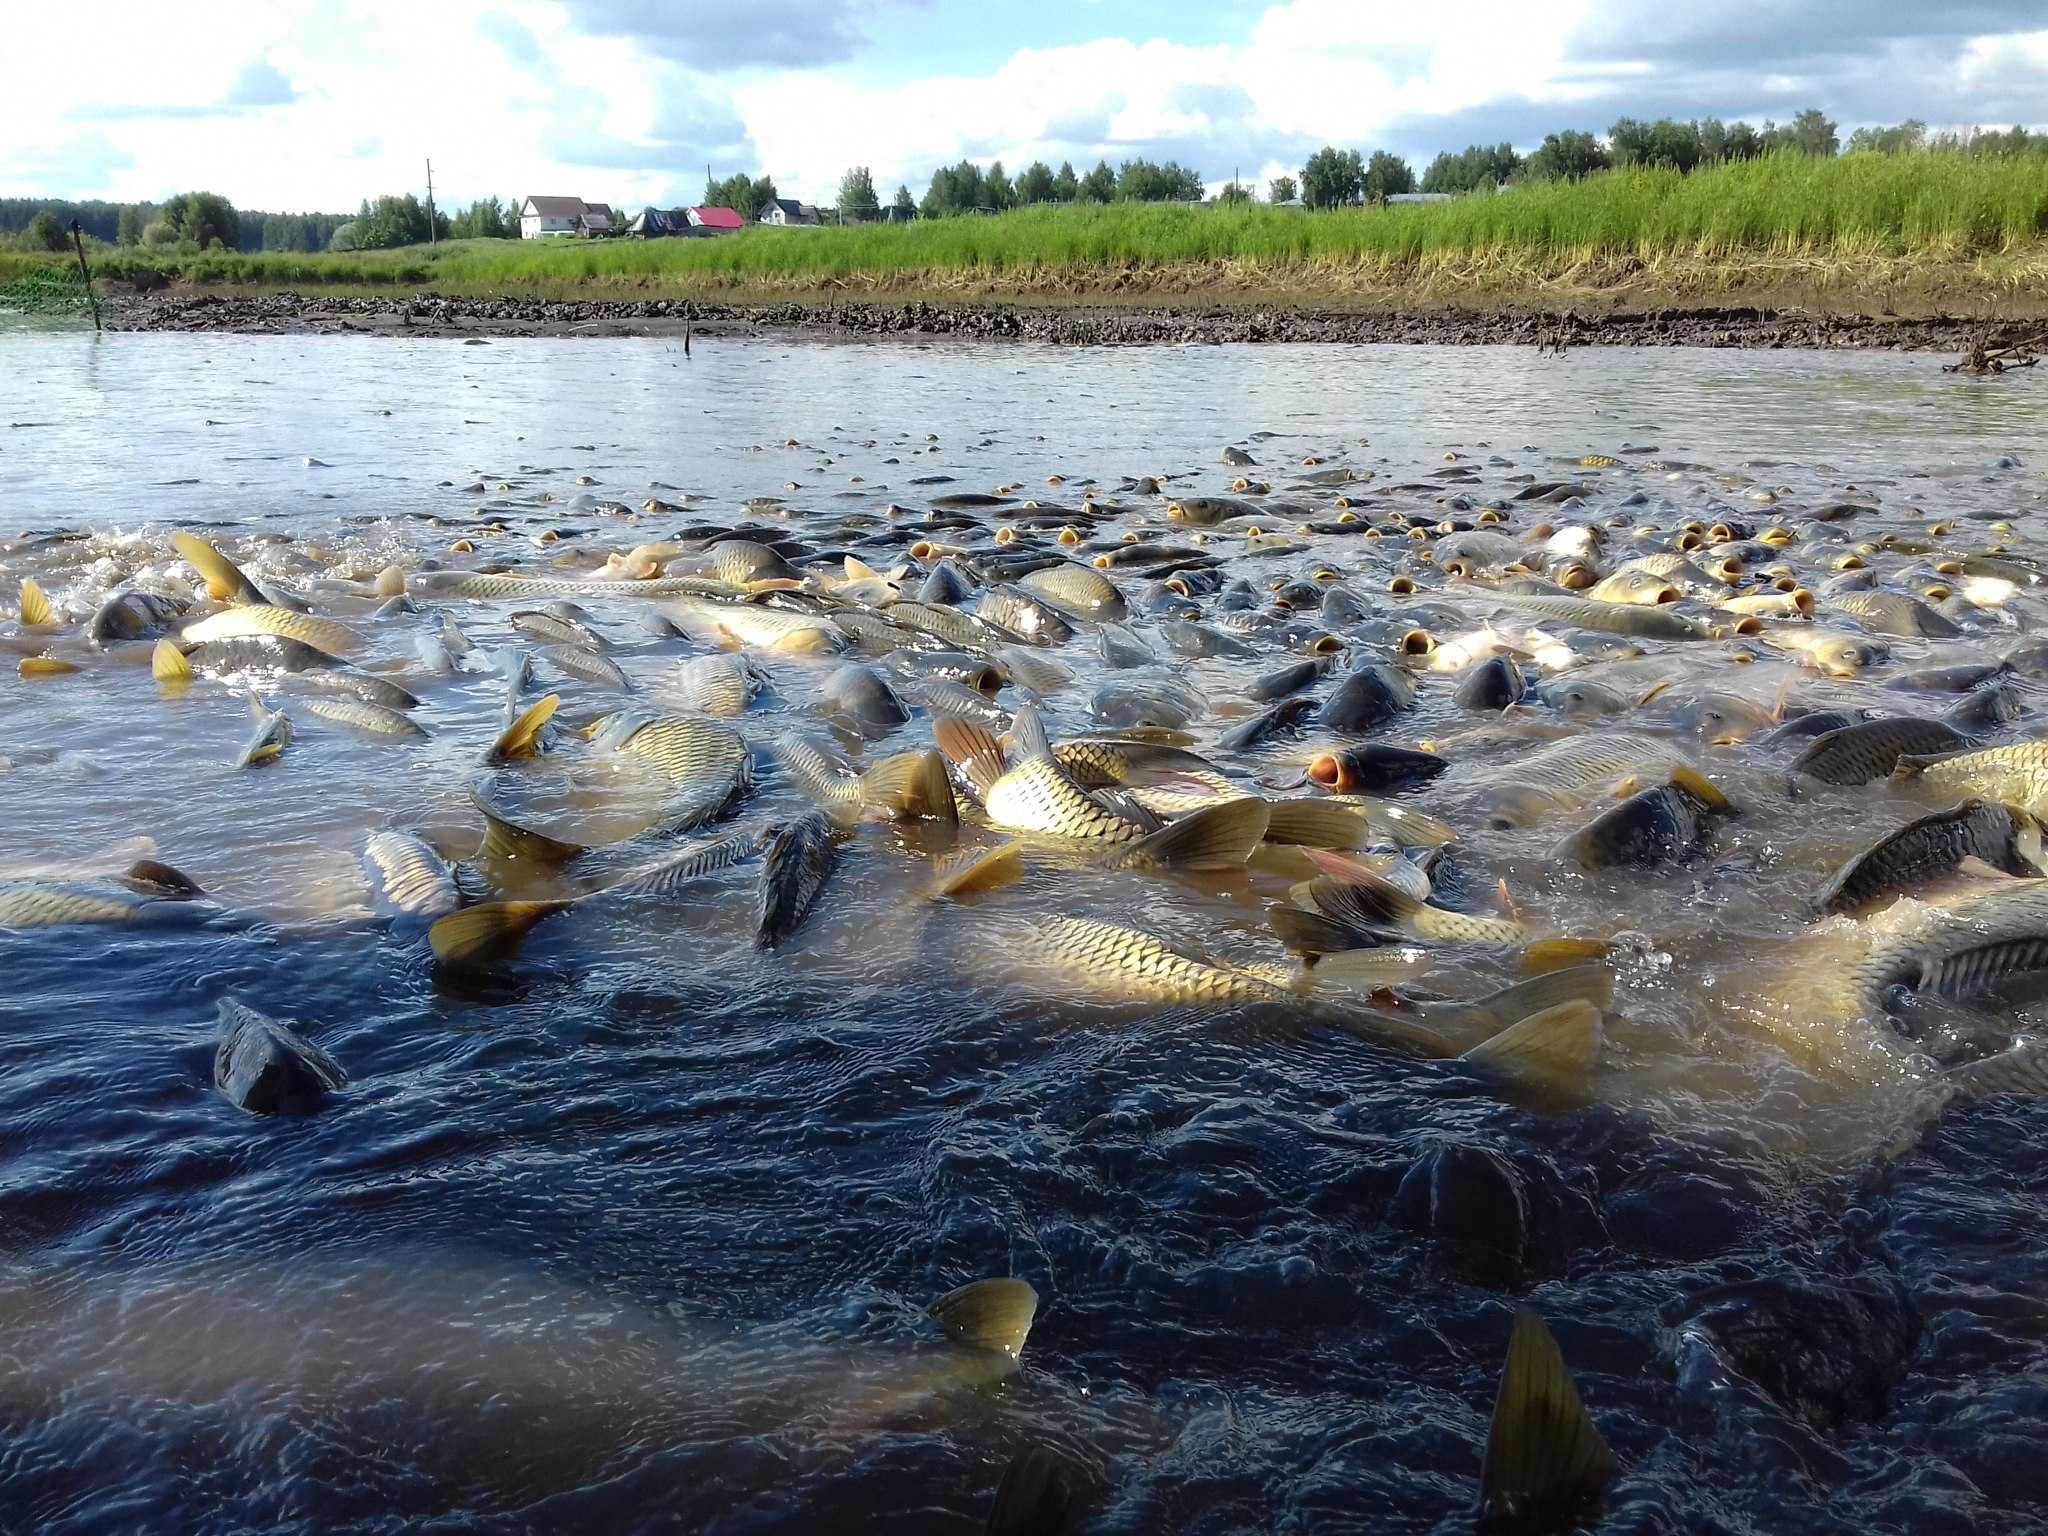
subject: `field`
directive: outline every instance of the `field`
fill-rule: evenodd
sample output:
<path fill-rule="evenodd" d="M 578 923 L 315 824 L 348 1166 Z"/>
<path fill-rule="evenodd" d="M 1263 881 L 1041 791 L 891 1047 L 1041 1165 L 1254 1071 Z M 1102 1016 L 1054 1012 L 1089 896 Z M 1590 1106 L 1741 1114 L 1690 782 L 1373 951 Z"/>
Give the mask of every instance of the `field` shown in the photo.
<path fill-rule="evenodd" d="M 151 270 L 188 282 L 246 289 L 393 287 L 468 296 L 748 298 L 820 294 L 976 299 L 998 296 L 1039 299 L 1238 297 L 1475 299 L 1613 294 L 1700 300 L 1790 289 L 1870 303 L 2037 299 L 2048 280 L 2048 172 L 2039 161 L 1857 154 L 1828 160 L 1788 155 L 1695 171 L 1620 170 L 1573 183 L 1536 184 L 1434 204 L 1326 211 L 1124 204 L 1023 209 L 997 216 L 809 230 L 752 229 L 722 239 L 584 242 L 462 241 L 390 251 L 318 255 L 97 251 L 96 273 L 115 280 Z M 39 257 L 0 256 L 0 283 Z"/>

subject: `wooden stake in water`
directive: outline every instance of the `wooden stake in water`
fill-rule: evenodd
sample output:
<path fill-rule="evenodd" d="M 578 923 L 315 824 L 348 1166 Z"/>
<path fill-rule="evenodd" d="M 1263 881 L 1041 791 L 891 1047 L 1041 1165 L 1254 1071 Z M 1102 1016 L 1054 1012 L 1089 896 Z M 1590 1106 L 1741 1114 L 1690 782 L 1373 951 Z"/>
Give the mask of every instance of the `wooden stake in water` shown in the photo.
<path fill-rule="evenodd" d="M 85 288 L 86 295 L 92 310 L 96 332 L 102 331 L 101 320 L 87 262 L 82 243 L 82 233 L 79 221 L 74 217 L 70 226 Z"/>

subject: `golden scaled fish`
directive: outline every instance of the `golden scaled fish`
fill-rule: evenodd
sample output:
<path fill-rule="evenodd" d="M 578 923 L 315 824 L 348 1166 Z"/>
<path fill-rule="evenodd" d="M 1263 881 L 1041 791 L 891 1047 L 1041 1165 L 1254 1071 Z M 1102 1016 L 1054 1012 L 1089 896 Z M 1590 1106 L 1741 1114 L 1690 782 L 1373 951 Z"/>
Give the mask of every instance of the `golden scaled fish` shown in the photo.
<path fill-rule="evenodd" d="M 934 728 L 938 746 L 961 770 L 980 797 L 992 823 L 1009 829 L 1082 840 L 1133 842 L 1161 828 L 1160 819 L 1131 801 L 1114 801 L 1083 788 L 1058 763 L 1038 711 L 1028 703 L 1017 711 L 1011 734 L 1015 754 L 1009 756 L 989 732 L 960 720 L 941 719 Z"/>
<path fill-rule="evenodd" d="M 335 656 L 361 647 L 364 643 L 361 633 L 340 622 L 268 604 L 252 604 L 226 609 L 185 625 L 179 634 L 184 649 L 214 641 L 252 635 L 277 635 Z"/>
<path fill-rule="evenodd" d="M 197 919 L 213 909 L 200 888 L 180 871 L 150 859 L 133 864 L 122 875 L 99 877 L 23 877 L 0 879 L 0 931 L 76 925 L 118 925 Z"/>

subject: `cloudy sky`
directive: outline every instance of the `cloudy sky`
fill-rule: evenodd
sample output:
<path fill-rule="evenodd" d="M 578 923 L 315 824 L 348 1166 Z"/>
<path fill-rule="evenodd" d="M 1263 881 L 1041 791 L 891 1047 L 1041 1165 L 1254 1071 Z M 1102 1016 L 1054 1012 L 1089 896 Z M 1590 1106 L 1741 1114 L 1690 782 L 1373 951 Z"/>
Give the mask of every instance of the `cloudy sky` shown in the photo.
<path fill-rule="evenodd" d="M 421 189 L 429 154 L 442 205 L 543 192 L 635 205 L 697 200 L 705 171 L 768 170 L 785 194 L 826 202 L 848 164 L 868 164 L 885 198 L 900 180 L 921 196 L 933 167 L 965 156 L 1018 169 L 1032 159 L 1179 158 L 1219 184 L 1237 170 L 1260 186 L 1320 144 L 1395 149 L 1420 163 L 1437 149 L 1505 138 L 1526 149 L 1553 127 L 1602 129 L 1618 115 L 1782 119 L 1815 104 L 1848 127 L 1918 117 L 1933 124 L 2048 125 L 2048 0 L 1403 0 L 1293 0 L 1263 5 L 1204 0 L 209 0 L 200 8 L 142 0 L 23 5 L 4 25 L 12 54 L 7 133 L 0 137 L 0 193 L 147 200 L 192 187 L 219 191 L 246 208 L 348 211 L 364 196 Z"/>

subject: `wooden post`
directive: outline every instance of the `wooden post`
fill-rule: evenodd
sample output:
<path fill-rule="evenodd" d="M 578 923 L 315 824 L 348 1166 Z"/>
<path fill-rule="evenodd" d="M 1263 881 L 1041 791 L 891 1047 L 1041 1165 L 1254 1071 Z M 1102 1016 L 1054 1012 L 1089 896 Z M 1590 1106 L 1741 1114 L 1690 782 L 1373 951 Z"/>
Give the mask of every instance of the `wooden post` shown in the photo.
<path fill-rule="evenodd" d="M 427 188 L 428 193 L 427 206 L 430 234 L 430 247 L 438 244 L 433 192 L 431 158 L 427 157 L 426 162 Z"/>
<path fill-rule="evenodd" d="M 96 333 L 102 330 L 101 319 L 87 261 L 82 244 L 82 232 L 80 222 L 74 217 L 70 226 L 83 280 L 95 323 Z"/>

